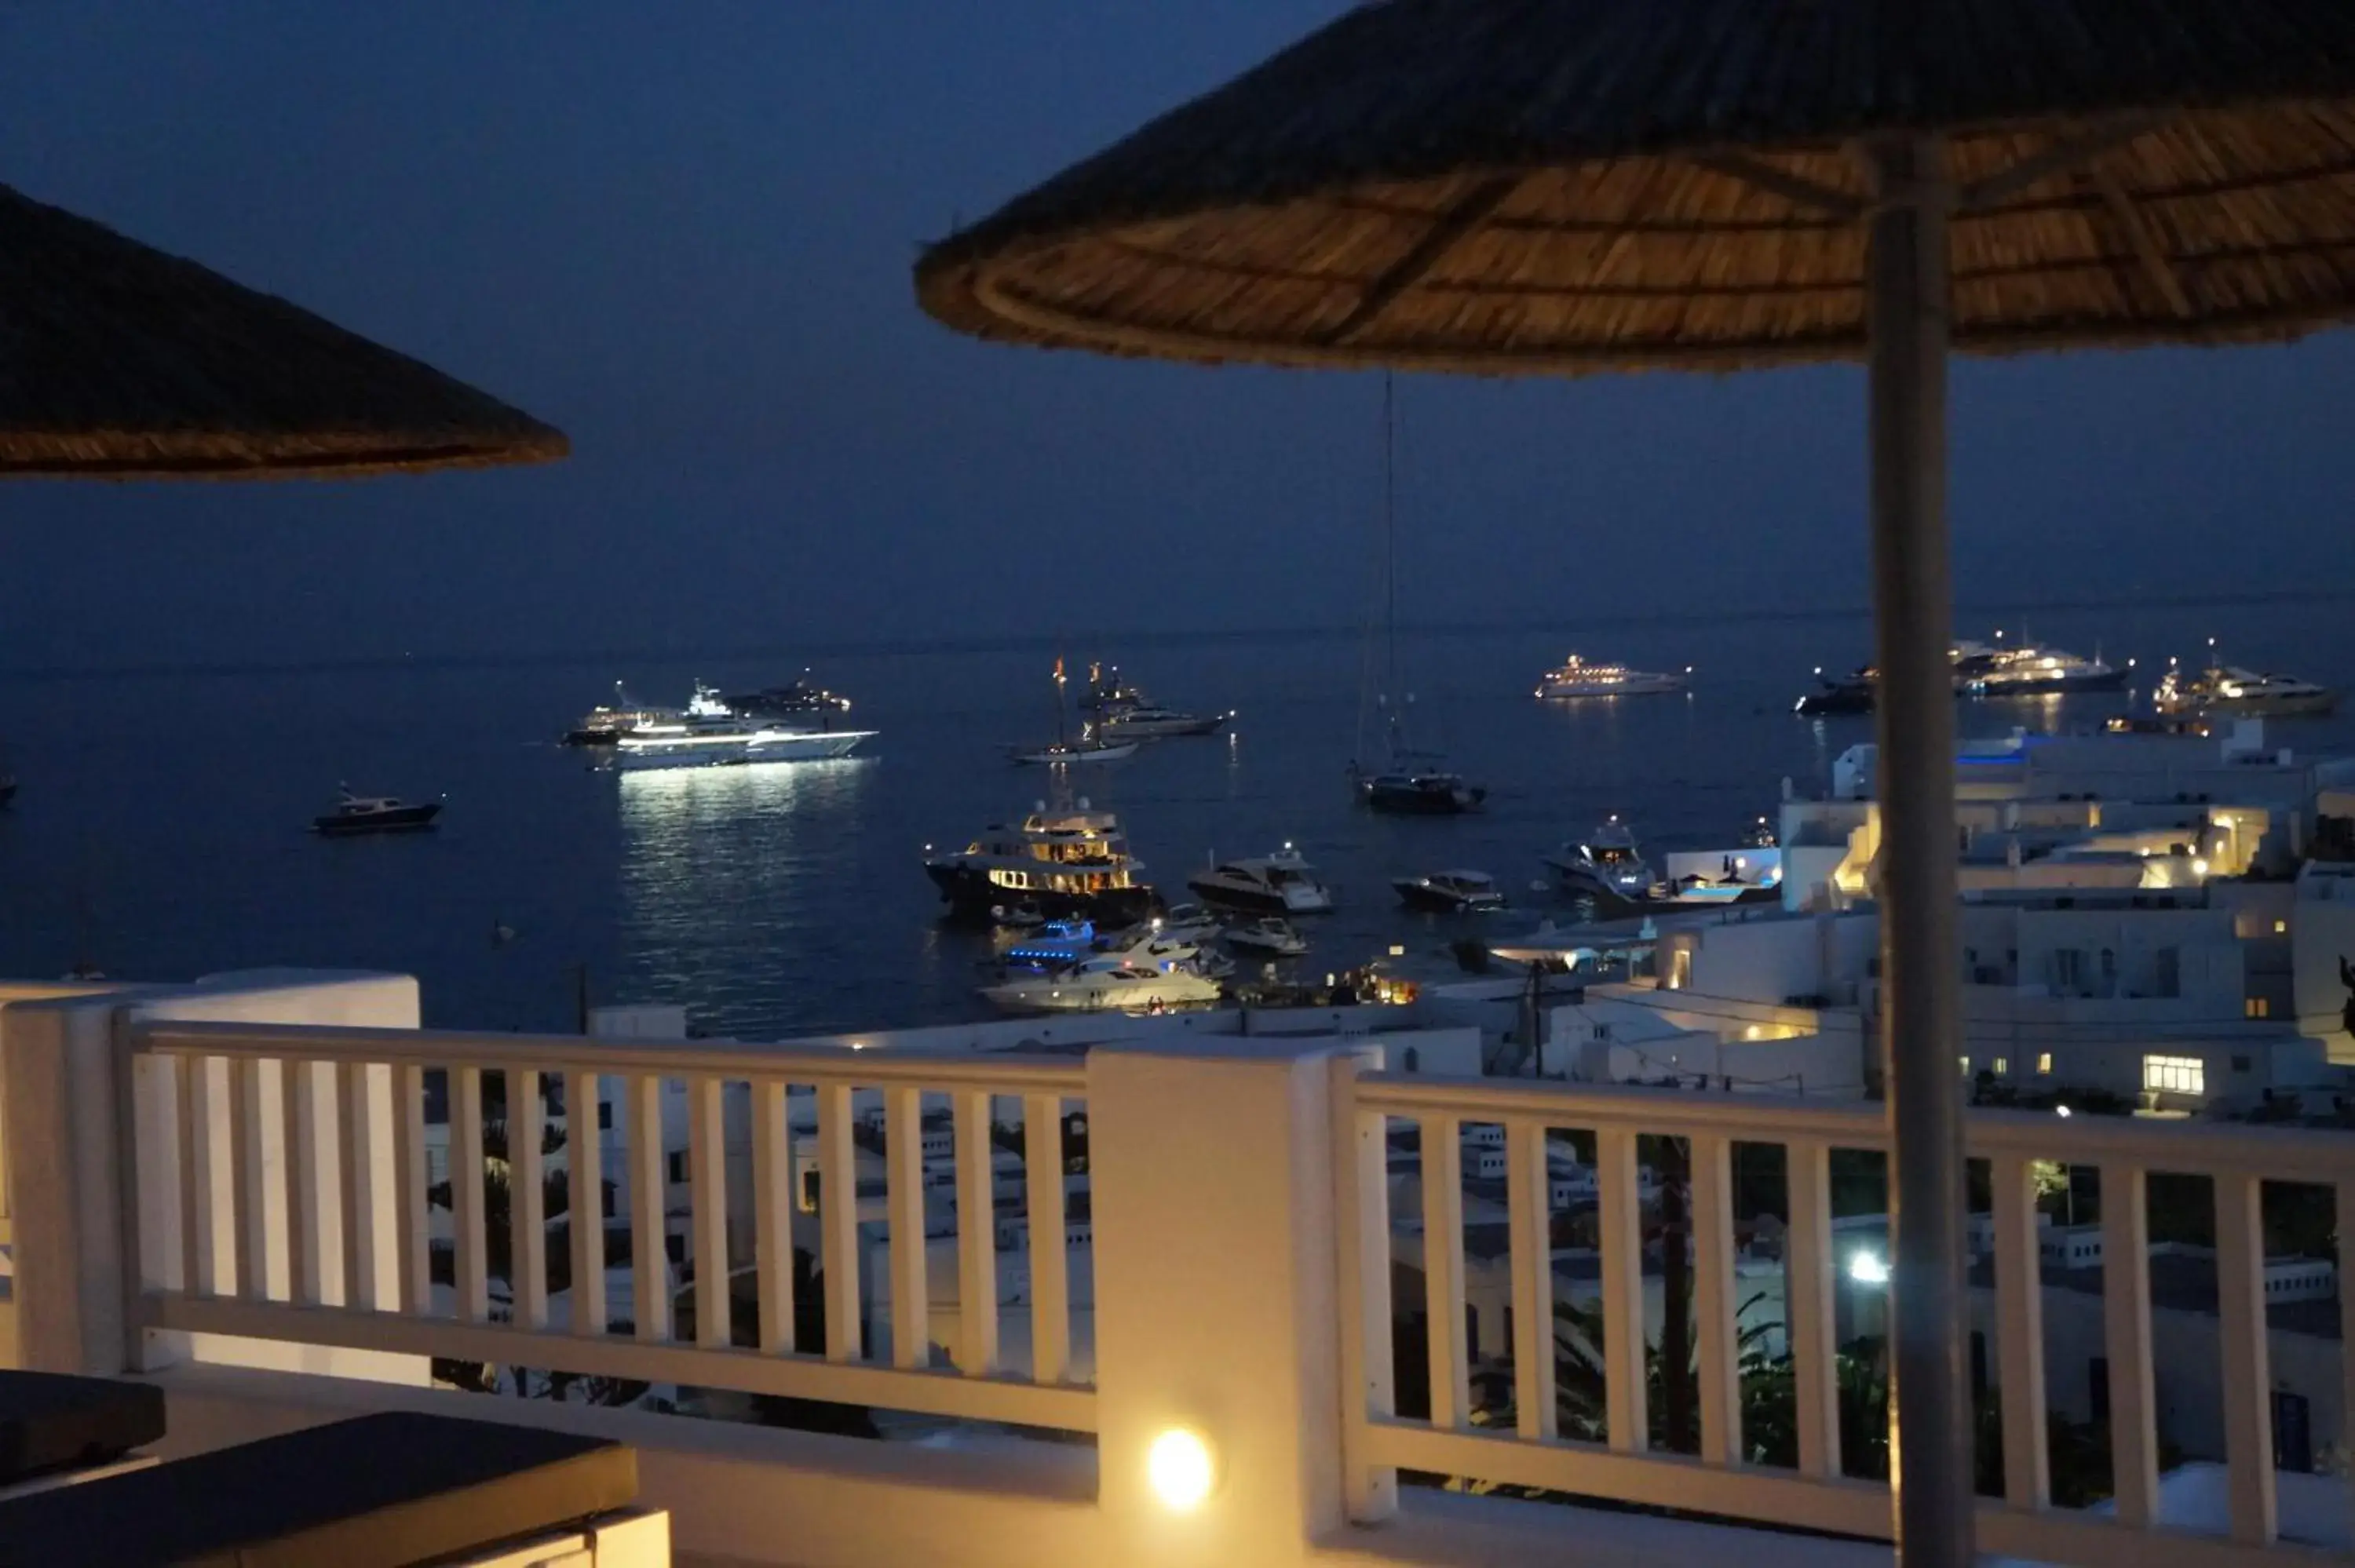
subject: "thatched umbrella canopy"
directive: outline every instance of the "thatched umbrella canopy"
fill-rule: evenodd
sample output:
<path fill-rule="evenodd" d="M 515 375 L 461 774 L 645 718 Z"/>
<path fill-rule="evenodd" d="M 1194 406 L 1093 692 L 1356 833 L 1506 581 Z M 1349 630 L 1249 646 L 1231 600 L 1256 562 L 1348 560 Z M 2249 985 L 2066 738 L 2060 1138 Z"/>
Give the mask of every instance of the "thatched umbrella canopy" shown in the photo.
<path fill-rule="evenodd" d="M 196 263 L 156 251 L 97 223 L 0 186 L 0 475 L 133 479 L 336 477 L 551 461 L 570 450 L 562 433 L 415 360 L 382 347 L 280 299 L 242 287 Z"/>
<path fill-rule="evenodd" d="M 1945 425 L 1947 353 L 2279 340 L 2355 316 L 2355 6 L 2343 0 L 1391 0 L 1363 5 L 1227 87 L 1180 108 L 928 250 L 915 270 L 922 306 L 952 327 L 993 339 L 1178 359 L 1511 374 L 1750 366 L 1862 356 L 1870 363 L 1871 514 L 1881 685 L 1882 1022 L 1891 1126 L 1897 1531 L 1907 1563 L 1967 1564 L 1974 1552 L 1962 1130 Z M 2117 1442 L 2118 1514 L 2130 1526 L 2149 1523 L 2156 1490 L 2147 1393 L 2128 1395 L 2139 1432 Z M 2007 1492 L 2016 1508 L 2043 1505 L 2042 1432 L 2030 1400 L 2005 1401 Z M 2264 1542 L 2276 1531 L 2270 1455 L 2232 1455 L 2233 1534 Z"/>

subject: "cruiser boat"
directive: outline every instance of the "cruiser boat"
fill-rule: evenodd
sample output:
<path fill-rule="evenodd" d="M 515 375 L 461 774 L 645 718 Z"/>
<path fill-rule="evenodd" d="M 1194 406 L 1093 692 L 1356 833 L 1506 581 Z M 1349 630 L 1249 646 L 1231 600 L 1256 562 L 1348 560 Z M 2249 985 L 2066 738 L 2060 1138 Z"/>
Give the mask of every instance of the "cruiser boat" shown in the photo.
<path fill-rule="evenodd" d="M 1413 766 L 1413 754 L 1394 751 L 1390 769 L 1369 774 L 1352 768 L 1357 796 L 1369 810 L 1392 814 L 1421 815 L 1453 815 L 1479 811 L 1486 799 L 1486 789 L 1468 784 L 1461 775 L 1437 767 L 1424 768 Z"/>
<path fill-rule="evenodd" d="M 420 831 L 431 828 L 443 806 L 440 800 L 410 804 L 391 797 L 373 798 L 358 797 L 346 787 L 340 789 L 336 810 L 314 819 L 313 831 L 325 836 L 349 836 L 368 833 Z"/>
<path fill-rule="evenodd" d="M 2057 649 L 2020 647 L 1991 651 L 1974 661 L 1968 673 L 1957 672 L 1966 690 L 1973 695 L 1996 698 L 2020 695 L 2119 691 L 2128 679 L 2128 668 L 2109 665 L 2097 656 L 2091 660 Z"/>
<path fill-rule="evenodd" d="M 1138 741 L 1107 742 L 1089 735 L 1075 742 L 1059 741 L 1038 748 L 1008 747 L 1009 757 L 1018 764 L 1056 767 L 1115 762 L 1133 757 L 1140 747 Z"/>
<path fill-rule="evenodd" d="M 624 768 L 761 764 L 820 760 L 847 757 L 876 731 L 823 731 L 783 727 L 742 720 L 712 689 L 699 685 L 687 711 L 677 719 L 638 724 L 617 736 L 613 743 L 615 765 Z"/>
<path fill-rule="evenodd" d="M 1555 870 L 1565 891 L 1629 901 L 1640 900 L 1649 893 L 1655 880 L 1651 868 L 1641 856 L 1631 831 L 1614 814 L 1581 842 L 1567 842 L 1545 862 Z"/>
<path fill-rule="evenodd" d="M 570 746 L 608 746 L 616 743 L 621 736 L 644 724 L 679 723 L 685 716 L 680 710 L 641 704 L 631 698 L 621 681 L 614 683 L 614 702 L 595 707 L 564 736 L 564 744 Z"/>
<path fill-rule="evenodd" d="M 1283 916 L 1268 916 L 1229 927 L 1223 934 L 1223 939 L 1229 946 L 1269 957 L 1288 958 L 1300 956 L 1307 951 L 1309 944 Z"/>
<path fill-rule="evenodd" d="M 1216 917 L 1200 904 L 1186 903 L 1169 907 L 1151 922 L 1153 931 L 1166 939 L 1199 945 L 1215 939 L 1221 928 Z"/>
<path fill-rule="evenodd" d="M 737 715 L 766 723 L 828 727 L 836 717 L 852 710 L 850 699 L 814 684 L 807 671 L 789 684 L 727 696 L 724 704 Z"/>
<path fill-rule="evenodd" d="M 1818 689 L 1798 697 L 1793 711 L 1805 716 L 1869 715 L 1874 710 L 1876 683 L 1873 671 L 1860 670 L 1847 678 L 1826 676 L 1819 668 L 1816 673 L 1819 684 Z"/>
<path fill-rule="evenodd" d="M 2335 711 L 2338 694 L 2334 689 L 2288 675 L 2254 672 L 2236 666 L 2213 666 L 2191 678 L 2172 663 L 2154 693 L 2155 705 L 2163 715 L 2214 714 L 2261 716 L 2322 716 Z"/>
<path fill-rule="evenodd" d="M 1215 1005 L 1223 991 L 1219 981 L 1173 959 L 1164 969 L 1110 955 L 1097 955 L 1049 972 L 1015 978 L 980 989 L 982 997 L 1007 1012 L 1031 1012 L 1114 1011 L 1130 1013 L 1155 1013 Z"/>
<path fill-rule="evenodd" d="M 1073 809 L 1050 810 L 1044 802 L 1017 825 L 993 824 L 960 852 L 928 855 L 924 867 L 957 918 L 995 919 L 1000 910 L 1026 906 L 1048 918 L 1088 918 L 1105 927 L 1125 927 L 1150 919 L 1159 904 L 1154 889 L 1137 879 L 1146 868 L 1132 855 L 1115 813 L 1093 811 L 1083 797 Z"/>
<path fill-rule="evenodd" d="M 1208 905 L 1246 912 L 1290 915 L 1330 913 L 1334 906 L 1333 895 L 1289 842 L 1282 850 L 1266 856 L 1215 863 L 1189 878 L 1187 886 Z"/>
<path fill-rule="evenodd" d="M 1690 668 L 1680 674 L 1636 671 L 1621 665 L 1588 662 L 1573 652 L 1563 665 L 1547 673 L 1534 694 L 1542 699 L 1560 699 L 1673 694 L 1689 690 Z"/>
<path fill-rule="evenodd" d="M 1093 715 L 1093 733 L 1102 741 L 1141 740 L 1215 735 L 1233 718 L 1232 712 L 1205 715 L 1188 713 L 1156 703 L 1139 687 L 1123 682 L 1116 668 L 1091 665 L 1087 708 Z"/>
<path fill-rule="evenodd" d="M 1504 908 L 1507 901 L 1489 874 L 1475 871 L 1446 871 L 1424 876 L 1394 878 L 1392 885 L 1406 906 L 1419 911 L 1446 914 L 1491 911 Z"/>

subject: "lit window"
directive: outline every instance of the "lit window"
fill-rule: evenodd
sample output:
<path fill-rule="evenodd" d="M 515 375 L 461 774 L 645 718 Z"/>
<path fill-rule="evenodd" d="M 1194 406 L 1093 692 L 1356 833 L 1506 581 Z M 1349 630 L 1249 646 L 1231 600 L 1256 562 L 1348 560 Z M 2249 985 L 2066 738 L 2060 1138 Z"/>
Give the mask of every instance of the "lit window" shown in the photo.
<path fill-rule="evenodd" d="M 1971 1069 L 1971 1060 L 1966 1054 L 1958 1058 L 1961 1074 L 1966 1077 L 1969 1076 Z"/>
<path fill-rule="evenodd" d="M 2145 1089 L 2195 1096 L 2204 1096 L 2204 1064 L 2200 1058 L 2146 1055 L 2144 1059 L 2144 1086 Z"/>
<path fill-rule="evenodd" d="M 2277 936 L 2288 934 L 2288 922 L 2285 919 L 2275 919 L 2273 926 L 2274 934 Z"/>
<path fill-rule="evenodd" d="M 2244 1013 L 2247 1018 L 2254 1020 L 2270 1018 L 2270 999 L 2263 997 L 2252 997 L 2246 999 L 2244 1005 Z"/>
<path fill-rule="evenodd" d="M 1993 1072 L 1998 1077 L 2009 1076 L 2009 1065 L 2008 1058 L 1998 1057 L 1994 1060 L 1993 1066 Z"/>
<path fill-rule="evenodd" d="M 2050 1052 L 2038 1054 L 2036 1071 L 2041 1075 L 2050 1075 L 2052 1071 L 2052 1056 Z"/>

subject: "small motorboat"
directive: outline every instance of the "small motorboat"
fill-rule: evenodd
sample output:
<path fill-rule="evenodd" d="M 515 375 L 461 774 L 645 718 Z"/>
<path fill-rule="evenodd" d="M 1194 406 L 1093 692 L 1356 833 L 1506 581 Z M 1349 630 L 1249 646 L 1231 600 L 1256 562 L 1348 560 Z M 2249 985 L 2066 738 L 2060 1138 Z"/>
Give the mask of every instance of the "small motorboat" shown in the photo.
<path fill-rule="evenodd" d="M 1404 815 L 1459 815 L 1481 810 L 1487 789 L 1468 784 L 1462 776 L 1448 770 L 1435 769 L 1396 769 L 1356 778 L 1357 795 L 1365 806 L 1378 812 Z"/>
<path fill-rule="evenodd" d="M 1631 831 L 1614 815 L 1594 829 L 1583 842 L 1567 842 L 1545 862 L 1555 870 L 1564 892 L 1598 895 L 1633 902 L 1646 897 L 1656 881 L 1651 868 L 1641 856 Z"/>
<path fill-rule="evenodd" d="M 1292 915 L 1329 913 L 1334 907 L 1333 894 L 1291 843 L 1286 843 L 1282 850 L 1271 855 L 1215 863 L 1189 878 L 1187 885 L 1206 905 L 1243 912 Z"/>
<path fill-rule="evenodd" d="M 1223 939 L 1229 946 L 1268 956 L 1284 958 L 1296 957 L 1307 951 L 1309 943 L 1284 918 L 1271 916 L 1231 927 L 1223 933 Z"/>
<path fill-rule="evenodd" d="M 1794 705 L 1794 712 L 1804 716 L 1852 715 L 1871 714 L 1874 710 L 1876 681 L 1870 671 L 1859 671 L 1846 679 L 1826 676 L 1819 669 L 1817 673 L 1820 684 L 1817 690 L 1801 695 Z"/>
<path fill-rule="evenodd" d="M 431 828 L 442 808 L 442 800 L 410 803 L 390 797 L 361 798 L 344 787 L 336 810 L 314 819 L 313 831 L 326 836 L 346 836 L 368 833 L 419 831 Z"/>
<path fill-rule="evenodd" d="M 1393 885 L 1406 906 L 1422 911 L 1444 914 L 1493 911 L 1504 908 L 1507 901 L 1492 877 L 1477 871 L 1462 870 L 1435 873 L 1426 876 L 1393 878 Z"/>
<path fill-rule="evenodd" d="M 1149 922 L 1156 934 L 1168 940 L 1199 945 L 1214 940 L 1222 929 L 1214 915 L 1200 904 L 1185 903 L 1171 907 Z"/>
<path fill-rule="evenodd" d="M 1108 742 L 1092 738 L 1084 738 L 1076 742 L 1059 742 L 1035 748 L 1009 747 L 1009 755 L 1016 764 L 1057 767 L 1115 762 L 1133 757 L 1140 747 L 1139 741 Z"/>
<path fill-rule="evenodd" d="M 1173 959 L 1166 969 L 1146 967 L 1121 957 L 1101 954 L 1063 969 L 1014 978 L 982 989 L 980 994 L 997 1008 L 1013 1012 L 1049 1012 L 1072 1011 L 1114 1011 L 1130 1013 L 1155 1013 L 1214 1005 L 1223 993 L 1219 981 Z"/>

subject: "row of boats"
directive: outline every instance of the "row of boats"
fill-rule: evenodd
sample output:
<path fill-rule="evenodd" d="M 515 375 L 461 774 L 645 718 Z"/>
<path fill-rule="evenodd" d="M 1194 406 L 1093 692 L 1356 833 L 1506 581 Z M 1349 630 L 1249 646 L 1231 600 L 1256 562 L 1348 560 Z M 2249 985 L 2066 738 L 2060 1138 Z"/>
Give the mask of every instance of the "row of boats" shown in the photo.
<path fill-rule="evenodd" d="M 2151 692 L 2157 711 L 2170 717 L 2323 715 L 2334 711 L 2339 695 L 2333 689 L 2296 676 L 2254 671 L 2221 662 L 2211 638 L 2206 665 L 2195 673 L 2174 659 Z M 1950 651 L 1954 688 L 1958 696 L 1998 698 L 2107 693 L 2124 691 L 2135 672 L 2135 660 L 2119 666 L 2056 648 L 1958 641 Z M 1875 705 L 1879 673 L 1869 665 L 1843 677 L 1817 673 L 1819 687 L 1799 697 L 1794 710 L 1806 716 L 1870 714 Z"/>

